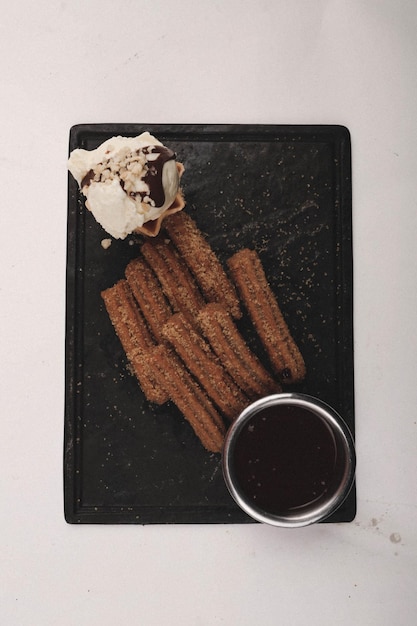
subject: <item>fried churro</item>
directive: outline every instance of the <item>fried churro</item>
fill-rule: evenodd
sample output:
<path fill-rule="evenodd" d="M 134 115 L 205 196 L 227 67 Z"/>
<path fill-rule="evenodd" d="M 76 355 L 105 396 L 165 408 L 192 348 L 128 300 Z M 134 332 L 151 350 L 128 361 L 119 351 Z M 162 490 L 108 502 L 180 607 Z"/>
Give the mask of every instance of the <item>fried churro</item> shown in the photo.
<path fill-rule="evenodd" d="M 241 312 L 238 298 L 234 286 L 227 276 L 219 260 L 193 219 L 184 211 L 168 217 L 164 223 L 164 227 L 185 261 L 190 270 L 195 277 L 200 288 L 207 301 L 219 303 L 237 319 L 241 317 Z"/>
<path fill-rule="evenodd" d="M 151 352 L 150 362 L 161 385 L 166 386 L 170 398 L 187 420 L 204 447 L 209 451 L 217 453 L 221 451 L 223 444 L 225 432 L 225 427 L 222 419 L 205 393 L 191 376 L 173 350 L 161 344 Z"/>
<path fill-rule="evenodd" d="M 101 294 L 113 326 L 144 393 L 147 400 L 160 404 L 167 402 L 168 396 L 160 382 L 156 381 L 149 363 L 149 357 L 155 347 L 155 343 L 143 317 L 136 304 L 126 280 L 122 279 L 112 287 L 105 290 Z"/>
<path fill-rule="evenodd" d="M 294 340 L 291 335 L 275 297 L 268 282 L 257 251 L 246 248 L 233 255 L 228 261 L 228 266 L 241 298 L 247 309 L 250 317 L 270 360 L 274 371 L 284 383 L 293 383 L 301 381 L 305 375 L 305 365 L 304 360 Z"/>
<path fill-rule="evenodd" d="M 160 284 L 154 273 L 145 260 L 139 257 L 131 261 L 127 266 L 125 270 L 125 275 L 134 296 L 139 305 L 140 309 L 157 341 L 162 341 L 162 327 L 172 314 L 172 311 L 164 295 Z"/>
<path fill-rule="evenodd" d="M 209 397 L 227 419 L 232 420 L 249 404 L 249 400 L 223 367 L 209 345 L 204 339 L 186 319 L 183 314 L 179 313 L 172 316 L 165 324 L 163 330 L 163 336 L 173 347 L 184 363 L 187 368 L 194 376 L 205 390 Z"/>
<path fill-rule="evenodd" d="M 276 382 L 262 365 L 256 355 L 250 350 L 243 337 L 238 330 L 230 314 L 220 304 L 210 303 L 203 308 L 197 318 L 199 326 L 223 365 L 232 378 L 251 399 L 282 390 L 280 385 Z"/>
<path fill-rule="evenodd" d="M 204 304 L 203 298 L 195 282 L 186 265 L 179 255 L 172 244 L 161 240 L 157 240 L 150 243 L 144 243 L 141 248 L 142 253 L 157 276 L 161 284 L 164 293 L 175 312 L 182 312 L 190 316 L 195 316 Z"/>

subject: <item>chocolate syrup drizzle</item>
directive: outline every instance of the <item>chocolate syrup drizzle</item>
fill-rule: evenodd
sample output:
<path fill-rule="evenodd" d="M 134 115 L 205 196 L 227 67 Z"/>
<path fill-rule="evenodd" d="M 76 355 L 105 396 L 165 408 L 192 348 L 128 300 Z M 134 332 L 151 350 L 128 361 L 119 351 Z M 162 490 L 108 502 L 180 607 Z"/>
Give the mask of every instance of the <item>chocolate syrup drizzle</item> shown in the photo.
<path fill-rule="evenodd" d="M 155 203 L 155 207 L 162 207 L 165 201 L 165 194 L 162 182 L 162 175 L 163 167 L 165 163 L 176 158 L 176 154 L 170 149 L 163 146 L 151 146 L 143 149 L 143 153 L 146 154 L 152 153 L 153 154 L 158 153 L 158 157 L 153 161 L 147 161 L 148 169 L 143 179 L 149 188 L 149 195 Z M 146 194 L 140 192 L 142 199 Z"/>
<path fill-rule="evenodd" d="M 95 174 L 93 169 L 90 169 L 84 177 L 81 182 L 81 186 L 80 184 L 81 190 L 85 185 L 89 186 L 92 181 L 94 178 Z"/>
<path fill-rule="evenodd" d="M 164 146 L 147 146 L 141 150 L 144 155 L 153 154 L 157 154 L 156 160 L 147 160 L 147 170 L 143 178 L 143 180 L 149 188 L 149 192 L 139 191 L 133 191 L 129 192 L 130 196 L 135 198 L 139 196 L 142 202 L 146 196 L 152 199 L 152 204 L 156 207 L 161 207 L 165 202 L 165 194 L 162 182 L 162 173 L 164 164 L 169 161 L 176 159 L 176 154 L 170 149 Z M 90 169 L 81 181 L 81 189 L 85 186 L 89 186 L 95 177 L 94 169 Z M 124 180 L 120 180 L 121 187 L 125 190 Z M 140 150 L 136 150 L 136 154 L 140 155 Z"/>

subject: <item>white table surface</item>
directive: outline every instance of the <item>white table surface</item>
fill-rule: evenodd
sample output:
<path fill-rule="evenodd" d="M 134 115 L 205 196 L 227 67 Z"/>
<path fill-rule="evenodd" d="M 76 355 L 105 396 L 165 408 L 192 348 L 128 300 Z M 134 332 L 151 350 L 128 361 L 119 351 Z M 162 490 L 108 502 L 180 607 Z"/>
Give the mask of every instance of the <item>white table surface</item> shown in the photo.
<path fill-rule="evenodd" d="M 1 392 L 0 623 L 10 626 L 113 624 L 175 625 L 248 624 L 282 625 L 343 624 L 408 626 L 416 623 L 417 601 L 417 459 L 416 328 L 417 288 L 416 117 L 417 5 L 414 0 L 319 0 L 315 1 L 239 0 L 63 1 L 3 2 L 0 22 L 1 204 L 0 252 Z M 353 157 L 354 288 L 358 514 L 354 522 L 289 531 L 260 525 L 68 526 L 63 517 L 62 460 L 64 393 L 64 343 L 68 133 L 72 124 L 93 122 L 343 124 L 351 130 Z"/>

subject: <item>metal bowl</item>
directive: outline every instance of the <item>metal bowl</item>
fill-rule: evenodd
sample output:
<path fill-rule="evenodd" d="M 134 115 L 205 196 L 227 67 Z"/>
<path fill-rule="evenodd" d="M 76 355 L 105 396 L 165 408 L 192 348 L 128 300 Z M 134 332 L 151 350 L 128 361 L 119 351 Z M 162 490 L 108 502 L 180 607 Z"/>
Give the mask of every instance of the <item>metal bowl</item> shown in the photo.
<path fill-rule="evenodd" d="M 267 396 L 253 403 L 244 410 L 232 424 L 226 436 L 222 458 L 223 472 L 226 484 L 233 498 L 242 509 L 256 521 L 282 527 L 302 527 L 322 521 L 334 513 L 346 499 L 353 484 L 356 464 L 354 441 L 348 426 L 336 411 L 320 400 L 304 394 L 294 393 L 283 393 Z M 329 443 L 327 447 L 331 452 L 326 481 L 321 481 L 322 488 L 317 497 L 312 497 L 304 502 L 302 498 L 303 486 L 298 479 L 293 481 L 289 467 L 293 461 L 291 445 L 294 445 L 294 458 L 298 455 L 297 466 L 306 478 L 306 482 L 313 479 L 309 473 L 308 460 L 314 437 L 310 440 L 307 430 L 312 427 L 314 422 L 317 426 L 317 433 L 321 428 Z M 281 470 L 273 476 L 268 465 L 264 464 L 262 479 L 268 489 L 268 504 L 260 504 L 255 493 L 248 490 L 249 478 L 242 479 L 242 459 L 250 456 L 252 446 L 247 443 L 252 441 L 248 433 L 254 430 L 255 424 L 259 425 L 261 419 L 268 422 L 271 431 L 267 437 L 261 427 L 257 432 L 261 433 L 256 442 L 256 462 L 263 463 L 263 457 L 277 456 L 277 466 L 281 461 Z M 282 421 L 278 417 L 286 414 L 300 415 L 303 419 L 285 422 L 294 432 L 289 440 Z M 288 466 L 285 496 L 280 495 L 281 482 Z M 323 455 L 324 446 L 316 446 L 316 451 L 311 450 L 311 455 Z M 282 443 L 285 439 L 285 455 L 281 453 L 274 442 Z M 301 454 L 297 446 L 297 440 L 303 440 L 305 454 Z M 282 505 L 284 497 L 297 505 Z"/>

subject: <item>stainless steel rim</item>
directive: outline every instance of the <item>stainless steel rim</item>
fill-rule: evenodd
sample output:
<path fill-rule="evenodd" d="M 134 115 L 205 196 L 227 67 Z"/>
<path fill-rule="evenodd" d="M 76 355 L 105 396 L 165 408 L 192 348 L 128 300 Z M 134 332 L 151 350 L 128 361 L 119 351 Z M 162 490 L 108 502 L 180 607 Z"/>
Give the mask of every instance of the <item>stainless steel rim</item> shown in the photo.
<path fill-rule="evenodd" d="M 239 506 L 250 516 L 257 521 L 276 526 L 296 528 L 313 524 L 326 519 L 339 508 L 349 494 L 354 480 L 356 464 L 356 459 L 354 441 L 349 428 L 341 416 L 331 407 L 322 401 L 309 395 L 297 393 L 282 393 L 268 396 L 256 401 L 246 408 L 233 423 L 229 429 L 225 440 L 222 457 L 222 465 L 224 478 L 230 493 Z M 346 457 L 346 464 L 341 483 L 335 493 L 316 509 L 286 517 L 270 514 L 257 507 L 244 496 L 234 475 L 232 458 L 235 444 L 242 427 L 257 413 L 265 407 L 287 405 L 302 407 L 319 415 L 330 427 L 335 437 L 344 450 Z"/>

